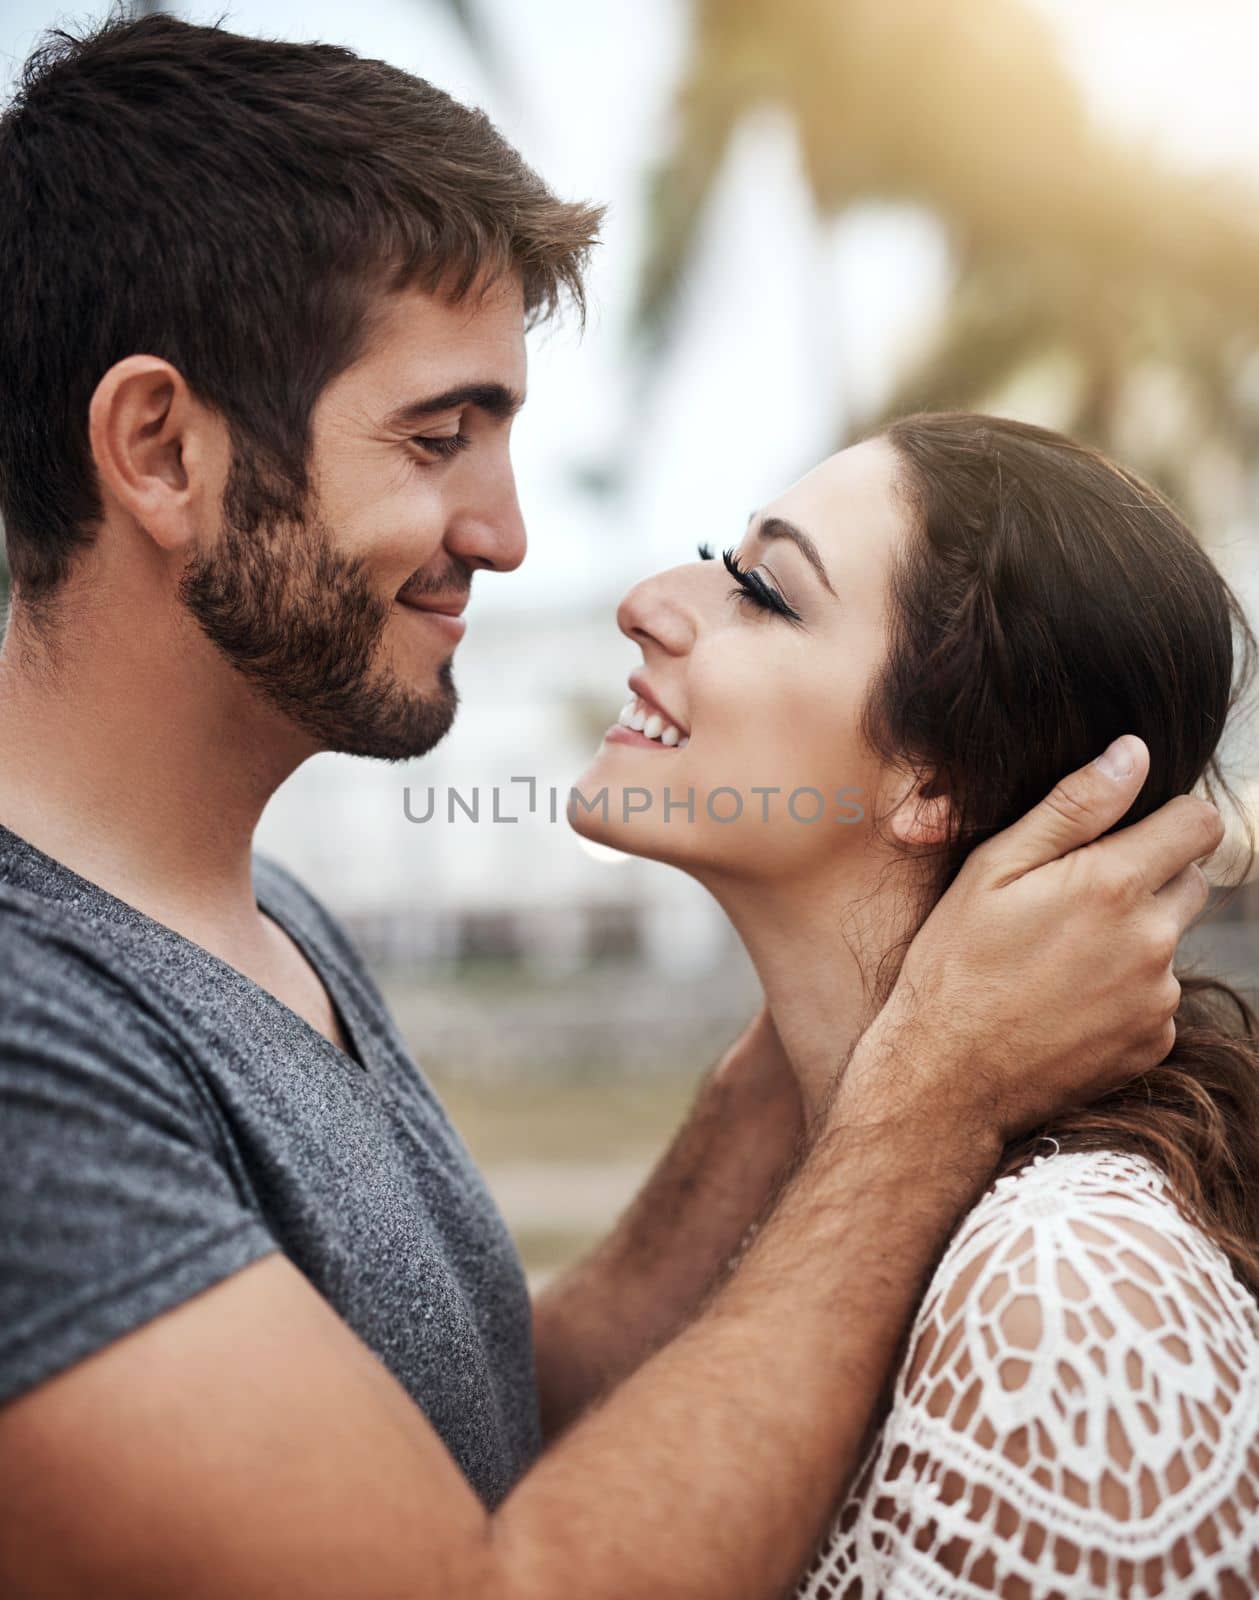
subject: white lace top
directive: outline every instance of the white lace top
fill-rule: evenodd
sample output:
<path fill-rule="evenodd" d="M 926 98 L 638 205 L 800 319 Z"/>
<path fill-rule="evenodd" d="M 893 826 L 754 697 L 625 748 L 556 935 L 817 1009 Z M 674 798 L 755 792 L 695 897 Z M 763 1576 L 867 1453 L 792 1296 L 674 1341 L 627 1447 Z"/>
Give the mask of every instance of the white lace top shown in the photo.
<path fill-rule="evenodd" d="M 1082 1600 L 1253 1596 L 1259 1593 L 1259 1308 L 1218 1249 L 1180 1214 L 1163 1175 L 1144 1159 L 1109 1153 L 1063 1153 L 1045 1157 L 997 1183 L 966 1217 L 937 1270 L 918 1314 L 889 1414 L 817 1558 L 798 1586 L 796 1600 Z"/>

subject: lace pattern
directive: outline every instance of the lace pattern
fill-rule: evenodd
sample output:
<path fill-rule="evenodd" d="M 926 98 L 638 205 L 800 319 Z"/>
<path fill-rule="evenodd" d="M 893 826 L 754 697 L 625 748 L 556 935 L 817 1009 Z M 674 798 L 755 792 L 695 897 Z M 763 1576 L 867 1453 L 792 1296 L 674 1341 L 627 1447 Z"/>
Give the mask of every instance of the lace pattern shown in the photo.
<path fill-rule="evenodd" d="M 1136 1600 L 1259 1595 L 1259 1309 L 1216 1246 L 1182 1215 L 1162 1174 L 1144 1158 L 1103 1152 L 1045 1156 L 997 1183 L 965 1219 L 938 1268 L 917 1316 L 888 1416 L 827 1538 L 796 1591 L 796 1600 Z"/>

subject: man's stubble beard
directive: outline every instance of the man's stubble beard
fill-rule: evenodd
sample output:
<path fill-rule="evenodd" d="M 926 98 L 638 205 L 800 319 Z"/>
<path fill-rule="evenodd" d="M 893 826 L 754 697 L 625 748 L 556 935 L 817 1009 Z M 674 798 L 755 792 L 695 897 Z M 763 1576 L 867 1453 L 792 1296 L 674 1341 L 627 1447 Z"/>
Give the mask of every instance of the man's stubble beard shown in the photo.
<path fill-rule="evenodd" d="M 270 704 L 296 723 L 325 749 L 393 761 L 413 759 L 432 749 L 451 727 L 458 703 L 449 657 L 438 669 L 436 689 L 426 694 L 405 685 L 389 665 L 375 665 L 393 602 L 374 593 L 360 560 L 339 556 L 328 527 L 287 480 L 263 477 L 237 448 L 224 494 L 221 538 L 213 550 L 191 556 L 180 577 L 180 598 L 208 639 Z"/>

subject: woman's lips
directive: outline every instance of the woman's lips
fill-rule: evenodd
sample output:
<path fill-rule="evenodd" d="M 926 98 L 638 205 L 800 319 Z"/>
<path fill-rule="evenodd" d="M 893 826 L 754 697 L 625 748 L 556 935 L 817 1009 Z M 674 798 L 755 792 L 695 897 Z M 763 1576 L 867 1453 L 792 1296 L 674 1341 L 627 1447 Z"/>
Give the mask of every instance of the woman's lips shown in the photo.
<path fill-rule="evenodd" d="M 656 699 L 646 681 L 644 674 L 637 669 L 628 679 L 628 686 L 639 706 L 649 713 L 654 712 L 662 718 L 665 724 L 675 726 L 682 737 L 686 737 L 688 732 L 673 716 L 671 712 Z"/>
<path fill-rule="evenodd" d="M 623 743 L 633 746 L 647 748 L 664 753 L 675 753 L 689 743 L 689 737 L 683 737 L 676 746 L 663 745 L 659 739 L 651 739 L 642 733 L 615 722 L 604 734 L 604 742 Z"/>

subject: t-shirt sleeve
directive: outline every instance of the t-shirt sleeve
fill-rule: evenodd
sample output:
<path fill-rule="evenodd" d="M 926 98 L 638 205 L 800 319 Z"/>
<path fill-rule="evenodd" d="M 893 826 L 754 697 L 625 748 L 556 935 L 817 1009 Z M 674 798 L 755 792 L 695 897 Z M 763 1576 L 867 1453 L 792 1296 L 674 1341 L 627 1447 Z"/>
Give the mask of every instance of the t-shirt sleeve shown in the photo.
<path fill-rule="evenodd" d="M 99 961 L 64 929 L 8 913 L 0 924 L 0 1403 L 9 1400 L 277 1248 L 260 1214 L 247 1203 L 220 1151 L 211 1118 L 180 1063 L 177 1044 L 144 995 Z"/>

